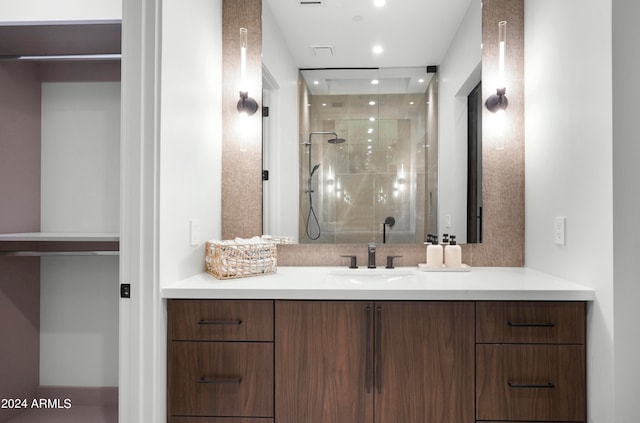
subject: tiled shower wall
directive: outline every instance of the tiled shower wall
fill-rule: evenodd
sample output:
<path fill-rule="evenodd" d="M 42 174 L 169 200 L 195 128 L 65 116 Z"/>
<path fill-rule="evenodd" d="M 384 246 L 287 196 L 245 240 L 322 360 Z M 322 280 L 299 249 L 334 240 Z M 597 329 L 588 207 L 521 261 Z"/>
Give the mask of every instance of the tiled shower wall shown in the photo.
<path fill-rule="evenodd" d="M 429 147 L 426 137 L 427 103 L 425 93 L 409 94 L 363 95 L 313 95 L 309 101 L 311 131 L 335 132 L 347 142 L 339 144 L 329 144 L 330 135 L 314 135 L 311 140 L 311 166 L 321 165 L 311 180 L 313 206 L 321 228 L 319 242 L 339 243 L 360 242 L 383 242 L 383 221 L 388 217 L 393 217 L 396 223 L 387 233 L 387 242 L 402 243 L 422 242 L 427 232 L 424 210 L 427 172 L 437 175 L 437 160 L 434 169 L 426 166 Z M 301 149 L 302 178 L 301 183 L 301 207 L 306 218 L 309 208 L 308 182 L 309 176 L 309 147 Z M 309 242 L 306 219 L 301 220 L 300 243 Z M 312 236 L 318 235 L 318 227 L 312 217 L 308 225 Z M 372 106 L 369 100 L 376 100 Z"/>

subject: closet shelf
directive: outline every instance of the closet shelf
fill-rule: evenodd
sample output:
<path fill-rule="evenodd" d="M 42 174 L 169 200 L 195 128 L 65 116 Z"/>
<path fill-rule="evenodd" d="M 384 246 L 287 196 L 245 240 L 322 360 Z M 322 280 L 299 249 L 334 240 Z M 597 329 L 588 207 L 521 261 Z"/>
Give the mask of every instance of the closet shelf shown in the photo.
<path fill-rule="evenodd" d="M 73 255 L 116 255 L 119 251 L 119 233 L 63 233 L 41 232 L 24 233 L 0 234 L 0 255 L 23 256 L 33 256 L 58 254 Z"/>

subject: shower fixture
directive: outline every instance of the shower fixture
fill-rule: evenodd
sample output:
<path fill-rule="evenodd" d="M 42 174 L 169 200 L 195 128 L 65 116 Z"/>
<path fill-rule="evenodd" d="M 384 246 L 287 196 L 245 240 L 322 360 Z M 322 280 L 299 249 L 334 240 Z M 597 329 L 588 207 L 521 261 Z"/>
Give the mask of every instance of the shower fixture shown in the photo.
<path fill-rule="evenodd" d="M 320 134 L 323 135 L 334 135 L 334 138 L 329 139 L 328 142 L 332 144 L 337 144 L 344 143 L 346 139 L 338 138 L 338 137 L 337 133 L 333 132 L 311 132 L 309 135 L 308 141 L 304 143 L 305 146 L 309 146 L 311 145 L 311 141 L 312 135 L 316 135 Z"/>
<path fill-rule="evenodd" d="M 345 142 L 345 139 L 338 137 L 337 133 L 333 132 L 310 132 L 308 140 L 302 144 L 308 148 L 308 164 L 309 174 L 308 178 L 307 191 L 309 203 L 309 209 L 306 221 L 306 234 L 311 240 L 315 240 L 319 239 L 321 232 L 319 221 L 313 206 L 312 193 L 313 193 L 312 186 L 312 178 L 314 174 L 319 168 L 321 164 L 317 164 L 312 167 L 311 146 L 312 145 L 311 140 L 313 135 L 333 135 L 333 138 L 328 139 L 328 143 L 333 144 L 340 144 Z M 312 236 L 310 232 L 310 223 L 312 216 L 317 228 L 317 235 Z"/>

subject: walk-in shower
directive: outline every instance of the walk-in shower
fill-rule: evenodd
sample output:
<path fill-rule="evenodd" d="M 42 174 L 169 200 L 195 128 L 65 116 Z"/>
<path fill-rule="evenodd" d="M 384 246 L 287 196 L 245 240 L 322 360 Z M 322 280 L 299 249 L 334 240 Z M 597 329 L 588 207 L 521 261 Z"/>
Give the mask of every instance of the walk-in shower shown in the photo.
<path fill-rule="evenodd" d="M 345 139 L 338 137 L 337 133 L 333 132 L 312 132 L 309 134 L 308 141 L 302 144 L 307 147 L 309 176 L 308 175 L 307 190 L 309 205 L 306 222 L 306 235 L 312 240 L 318 240 L 321 234 L 321 230 L 318 218 L 314 209 L 312 195 L 313 192 L 312 187 L 312 178 L 314 174 L 319 168 L 320 164 L 315 164 L 312 168 L 312 151 L 311 147 L 312 143 L 311 141 L 313 135 L 333 135 L 333 138 L 328 139 L 328 143 L 333 144 L 340 144 L 345 142 Z M 311 221 L 312 217 L 317 229 L 317 235 L 311 235 Z"/>

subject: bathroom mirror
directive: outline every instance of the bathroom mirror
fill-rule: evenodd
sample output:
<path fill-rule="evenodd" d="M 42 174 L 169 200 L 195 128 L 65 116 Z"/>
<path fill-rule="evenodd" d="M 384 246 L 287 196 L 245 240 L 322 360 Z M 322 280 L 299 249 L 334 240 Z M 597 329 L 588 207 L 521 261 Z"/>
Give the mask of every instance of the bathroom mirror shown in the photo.
<path fill-rule="evenodd" d="M 300 150 L 300 219 L 299 242 L 346 243 L 420 243 L 431 233 L 437 233 L 437 181 L 438 177 L 437 148 L 437 80 L 435 68 L 414 67 L 408 68 L 358 69 L 320 69 L 300 70 L 306 101 L 301 102 L 301 117 L 307 120 L 300 125 L 308 134 L 301 132 L 303 143 Z"/>
<path fill-rule="evenodd" d="M 273 220 L 281 216 L 281 222 L 265 227 L 265 233 L 293 236 L 299 243 L 422 243 L 428 233 L 454 233 L 461 244 L 467 242 L 469 220 L 477 220 L 481 204 L 481 193 L 473 192 L 480 201 L 471 211 L 467 210 L 469 173 L 468 138 L 469 96 L 481 80 L 481 9 L 479 0 L 456 0 L 448 3 L 417 0 L 403 2 L 404 18 L 388 16 L 373 32 L 360 31 L 342 34 L 338 44 L 323 43 L 327 35 L 316 35 L 315 45 L 308 41 L 316 29 L 325 28 L 339 34 L 355 22 L 359 25 L 375 19 L 368 13 L 369 2 L 320 1 L 306 16 L 299 1 L 263 0 L 263 34 L 270 31 L 264 24 L 269 18 L 281 33 L 280 44 L 285 44 L 300 71 L 298 85 L 298 116 L 282 117 L 280 125 L 295 125 L 299 128 L 295 145 L 289 140 L 278 140 L 295 148 L 296 185 L 289 179 L 278 197 L 264 202 L 264 213 Z M 420 63 L 410 67 L 395 51 L 384 60 L 365 61 L 356 53 L 348 54 L 350 61 L 337 61 L 334 52 L 348 47 L 341 43 L 348 38 L 383 38 L 394 32 L 402 33 L 415 19 L 417 13 L 435 33 L 426 34 L 415 26 L 411 36 L 404 38 L 396 50 L 412 53 Z M 322 24 L 324 15 L 331 15 L 335 22 L 345 22 L 345 27 Z M 269 48 L 263 45 L 265 56 L 262 63 L 268 63 Z M 265 157 L 277 155 L 266 144 Z M 285 211 L 292 209 L 299 211 L 295 219 Z M 276 73 L 267 65 L 267 75 L 272 78 Z M 372 79 L 389 83 L 371 86 Z M 282 81 L 273 81 L 272 86 L 283 86 Z M 287 167 L 292 165 L 290 155 L 286 161 Z M 352 8 L 362 7 L 361 15 Z M 296 192 L 283 195 L 288 188 Z M 309 60 L 298 58 L 306 53 Z M 476 187 L 483 184 L 476 179 Z M 474 235 L 469 241 L 480 239 Z M 267 187 L 265 195 L 273 188 Z"/>

